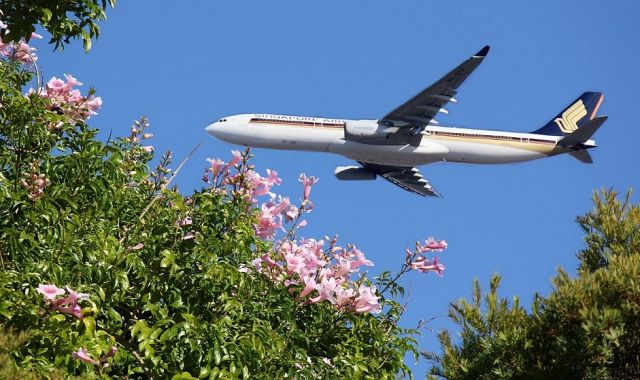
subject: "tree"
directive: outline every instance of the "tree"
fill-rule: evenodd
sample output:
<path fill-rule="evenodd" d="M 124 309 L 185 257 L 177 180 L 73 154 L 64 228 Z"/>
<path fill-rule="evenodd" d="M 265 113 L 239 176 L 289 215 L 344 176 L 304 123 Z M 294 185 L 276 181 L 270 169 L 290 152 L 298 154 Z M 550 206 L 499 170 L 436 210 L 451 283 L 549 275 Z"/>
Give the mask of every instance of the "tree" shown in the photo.
<path fill-rule="evenodd" d="M 462 300 L 451 305 L 449 316 L 461 327 L 459 344 L 454 343 L 449 332 L 444 331 L 439 334 L 443 354 L 426 354 L 434 363 L 431 372 L 432 376 L 451 379 L 512 378 L 545 379 L 549 378 L 578 379 L 636 379 L 640 377 L 640 247 L 640 207 L 630 203 L 630 191 L 621 202 L 613 191 L 605 191 L 594 195 L 595 209 L 577 219 L 587 235 L 585 240 L 588 246 L 577 255 L 581 260 L 579 277 L 573 279 L 561 269 L 553 281 L 554 289 L 548 297 L 535 294 L 531 313 L 526 312 L 515 298 L 510 306 L 508 300 L 497 298 L 499 275 L 491 279 L 491 290 L 484 298 L 484 305 L 477 280 L 474 286 L 474 294 L 472 303 Z"/>
<path fill-rule="evenodd" d="M 24 90 L 35 74 L 29 65 L 36 57 L 24 58 L 16 44 L 0 60 L 0 269 L 0 336 L 18 337 L 9 352 L 0 351 L 0 370 L 27 376 L 82 376 L 88 378 L 209 378 L 390 378 L 411 373 L 404 361 L 406 354 L 418 355 L 415 337 L 419 330 L 398 327 L 403 308 L 394 297 L 402 292 L 396 280 L 409 270 L 442 273 L 444 266 L 426 255 L 446 249 L 446 242 L 430 239 L 408 251 L 397 277 L 385 272 L 373 280 L 359 273 L 359 268 L 373 265 L 354 245 L 339 246 L 336 240 L 297 239 L 296 232 L 312 208 L 310 192 L 316 179 L 301 174 L 302 196 L 299 204 L 271 193 L 281 181 L 275 170 L 261 176 L 250 163 L 250 152 L 234 152 L 229 162 L 213 158 L 203 174 L 204 187 L 186 196 L 169 185 L 183 164 L 171 171 L 171 153 L 162 154 L 153 168 L 154 152 L 146 118 L 135 122 L 128 136 L 99 141 L 87 120 L 99 110 L 102 101 L 92 93 L 84 95 L 77 88 L 83 84 L 71 75 L 49 80 L 43 88 Z"/>
<path fill-rule="evenodd" d="M 36 25 L 40 25 L 51 34 L 50 43 L 55 44 L 55 48 L 64 48 L 64 44 L 69 44 L 72 39 L 82 39 L 85 50 L 90 50 L 92 39 L 97 38 L 100 32 L 98 22 L 106 19 L 106 12 L 107 4 L 114 8 L 116 0 L 66 0 L 62 1 L 56 0 L 0 0 L 0 16 L 6 24 L 0 27 L 0 39 L 6 43 L 11 42 L 17 42 L 23 39 L 28 43 L 36 29 Z"/>

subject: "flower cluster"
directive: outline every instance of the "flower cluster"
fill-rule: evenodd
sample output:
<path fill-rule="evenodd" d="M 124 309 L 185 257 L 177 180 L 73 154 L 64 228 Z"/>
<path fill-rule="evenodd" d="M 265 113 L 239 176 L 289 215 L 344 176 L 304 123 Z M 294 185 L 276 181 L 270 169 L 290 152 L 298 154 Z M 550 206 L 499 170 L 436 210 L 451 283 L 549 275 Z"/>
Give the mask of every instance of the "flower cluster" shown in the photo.
<path fill-rule="evenodd" d="M 302 239 L 298 242 L 289 240 L 284 242 L 276 252 L 265 254 L 251 262 L 257 272 L 265 274 L 273 280 L 284 284 L 303 304 L 313 304 L 326 301 L 334 305 L 341 310 L 354 313 L 379 312 L 381 308 L 375 287 L 365 285 L 362 278 L 356 281 L 352 279 L 362 266 L 373 266 L 372 262 L 366 258 L 362 252 L 354 246 L 340 247 L 336 245 L 337 239 L 330 240 L 328 249 L 324 248 L 325 240 Z"/>
<path fill-rule="evenodd" d="M 249 158 L 248 150 L 243 153 L 234 149 L 230 162 L 225 162 L 219 159 L 208 159 L 210 166 L 205 171 L 202 177 L 203 181 L 211 185 L 214 192 L 225 193 L 228 187 L 232 188 L 233 196 L 240 198 L 252 204 L 257 203 L 257 197 L 268 195 L 273 199 L 276 195 L 270 192 L 273 186 L 281 184 L 282 180 L 278 177 L 278 173 L 274 170 L 267 169 L 267 175 L 265 178 L 255 171 L 252 166 L 245 164 Z M 234 174 L 231 170 L 235 170 Z"/>
<path fill-rule="evenodd" d="M 441 252 L 448 247 L 445 240 L 436 240 L 430 236 L 424 243 L 416 242 L 416 246 L 413 252 L 408 249 L 406 251 L 405 265 L 413 270 L 417 270 L 423 273 L 430 272 L 434 272 L 442 277 L 445 267 L 440 261 L 439 263 L 439 258 L 435 257 L 431 260 L 426 258 L 425 254 L 433 252 Z"/>
<path fill-rule="evenodd" d="M 84 85 L 71 75 L 65 74 L 65 79 L 54 77 L 49 80 L 43 89 L 39 91 L 39 95 L 49 99 L 51 102 L 49 109 L 62 115 L 66 118 L 67 122 L 71 124 L 87 120 L 93 115 L 97 114 L 96 111 L 102 106 L 102 101 L 100 97 L 96 97 L 92 95 L 87 96 L 83 96 L 79 90 L 73 87 Z M 60 124 L 51 127 L 51 129 L 59 129 L 62 125 Z"/>
<path fill-rule="evenodd" d="M 42 294 L 49 306 L 49 312 L 56 311 L 65 314 L 69 314 L 79 319 L 82 319 L 82 311 L 78 303 L 79 301 L 88 299 L 88 295 L 77 292 L 66 286 L 66 291 L 52 284 L 40 284 L 36 291 L 41 294 Z M 68 291 L 68 295 L 64 296 L 67 293 Z"/>
<path fill-rule="evenodd" d="M 32 64 L 37 60 L 36 49 L 32 47 L 23 39 L 17 42 L 9 42 L 7 43 L 3 42 L 0 36 L 0 56 L 6 57 L 12 60 L 20 62 L 24 64 Z M 8 25 L 0 20 L 0 30 L 4 29 L 8 31 Z M 32 33 L 31 38 L 41 38 L 43 37 L 36 33 Z"/>
<path fill-rule="evenodd" d="M 153 137 L 153 133 L 146 133 L 145 130 L 149 127 L 149 123 L 147 117 L 142 117 L 140 121 L 136 120 L 130 129 L 130 135 L 128 138 L 128 140 L 132 146 L 137 146 L 141 144 L 143 140 L 149 139 Z M 154 151 L 154 147 L 150 145 L 141 145 L 141 147 L 145 152 L 150 153 Z"/>
<path fill-rule="evenodd" d="M 28 198 L 33 201 L 34 201 L 40 198 L 44 195 L 44 189 L 49 185 L 50 181 L 45 174 L 37 174 L 38 165 L 34 164 L 30 166 L 32 171 L 23 173 L 23 177 L 20 181 L 21 186 L 28 191 Z"/>

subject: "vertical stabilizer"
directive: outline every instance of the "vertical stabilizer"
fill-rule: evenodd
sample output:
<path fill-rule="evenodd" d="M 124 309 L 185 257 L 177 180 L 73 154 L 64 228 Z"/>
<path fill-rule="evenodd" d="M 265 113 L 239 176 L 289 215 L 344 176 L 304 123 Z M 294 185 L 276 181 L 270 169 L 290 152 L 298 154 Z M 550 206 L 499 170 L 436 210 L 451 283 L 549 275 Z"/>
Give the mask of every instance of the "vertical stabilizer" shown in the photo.
<path fill-rule="evenodd" d="M 591 120 L 594 119 L 603 99 L 603 94 L 600 92 L 585 92 L 553 119 L 541 128 L 533 132 L 535 134 L 541 134 L 555 136 L 565 136 L 570 134 L 577 130 Z"/>

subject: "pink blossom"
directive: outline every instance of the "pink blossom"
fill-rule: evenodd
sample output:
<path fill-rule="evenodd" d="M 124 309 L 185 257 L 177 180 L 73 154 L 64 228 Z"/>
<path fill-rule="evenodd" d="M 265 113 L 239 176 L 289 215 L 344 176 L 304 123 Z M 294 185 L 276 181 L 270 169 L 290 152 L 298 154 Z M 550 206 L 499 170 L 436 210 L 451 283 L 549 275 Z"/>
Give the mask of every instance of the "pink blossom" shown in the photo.
<path fill-rule="evenodd" d="M 65 77 L 67 82 L 66 83 L 62 88 L 62 90 L 67 92 L 73 90 L 74 85 L 75 86 L 80 86 L 84 84 L 76 79 L 76 78 L 69 74 L 64 74 Z"/>
<path fill-rule="evenodd" d="M 213 178 L 215 179 L 218 175 L 220 171 L 221 168 L 225 166 L 225 162 L 219 159 L 213 159 L 209 158 L 208 160 L 211 166 L 210 170 L 211 170 Z"/>
<path fill-rule="evenodd" d="M 376 290 L 374 286 L 368 287 L 364 285 L 360 285 L 358 289 L 358 295 L 356 299 L 353 306 L 356 313 L 362 313 L 366 312 L 377 313 L 381 311 L 381 307 L 377 300 L 381 297 L 375 296 Z"/>
<path fill-rule="evenodd" d="M 277 171 L 269 169 L 266 170 L 268 176 L 267 179 L 270 183 L 277 185 L 279 185 L 283 182 L 282 181 L 278 176 L 278 175 Z"/>
<path fill-rule="evenodd" d="M 89 364 L 98 365 L 99 363 L 98 361 L 92 358 L 89 354 L 87 349 L 83 347 L 84 348 L 80 348 L 77 352 L 73 352 L 72 355 L 73 358 Z"/>
<path fill-rule="evenodd" d="M 326 278 L 325 276 L 322 280 L 318 288 L 319 295 L 316 297 L 309 300 L 313 303 L 317 303 L 324 300 L 327 300 L 335 304 L 335 290 L 337 286 L 336 279 L 332 277 Z"/>
<path fill-rule="evenodd" d="M 140 250 L 144 248 L 144 244 L 143 243 L 139 243 L 133 246 L 129 247 L 129 250 Z"/>
<path fill-rule="evenodd" d="M 33 32 L 31 34 L 31 38 L 41 39 L 43 38 L 40 34 Z"/>
<path fill-rule="evenodd" d="M 194 239 L 195 237 L 195 235 L 193 231 L 191 231 L 187 233 L 182 239 L 183 241 L 188 240 Z"/>
<path fill-rule="evenodd" d="M 436 241 L 433 237 L 429 237 L 425 242 L 423 245 L 418 246 L 418 250 L 421 252 L 426 252 L 431 251 L 442 252 L 448 246 L 445 240 Z"/>
<path fill-rule="evenodd" d="M 282 228 L 282 215 L 274 215 L 270 212 L 269 208 L 263 205 L 261 209 L 261 212 L 258 217 L 258 223 L 254 225 L 254 229 L 256 233 L 260 238 L 265 239 L 271 239 L 275 234 L 277 229 Z"/>
<path fill-rule="evenodd" d="M 308 177 L 303 173 L 299 175 L 299 181 L 302 182 L 304 187 L 303 192 L 303 200 L 306 201 L 309 199 L 310 192 L 312 185 L 313 185 L 319 181 L 314 176 Z"/>
<path fill-rule="evenodd" d="M 287 221 L 288 222 L 297 218 L 299 214 L 299 210 L 297 206 L 292 205 L 290 206 L 289 206 L 285 212 L 285 221 Z"/>
<path fill-rule="evenodd" d="M 150 146 L 142 146 L 142 149 L 147 152 L 150 153 L 152 153 L 154 151 L 154 147 L 149 145 Z"/>
<path fill-rule="evenodd" d="M 301 272 L 304 267 L 305 269 L 305 264 L 301 256 L 296 254 L 295 252 L 291 252 L 286 254 L 285 257 L 287 264 L 287 268 L 290 272 L 299 273 Z"/>
<path fill-rule="evenodd" d="M 192 220 L 189 216 L 185 217 L 185 218 L 178 221 L 178 225 L 182 227 L 185 226 L 191 225 L 192 224 Z"/>
<path fill-rule="evenodd" d="M 305 227 L 307 225 L 307 221 L 306 220 L 302 220 L 298 223 L 297 227 L 298 225 L 298 228 Z"/>
<path fill-rule="evenodd" d="M 232 158 L 228 165 L 229 166 L 233 166 L 242 160 L 242 154 L 241 152 L 237 150 L 233 150 L 232 153 Z"/>
<path fill-rule="evenodd" d="M 51 284 L 40 284 L 37 290 L 40 293 L 48 300 L 54 300 L 57 296 L 65 294 L 64 290 L 59 288 L 55 285 Z"/>
<path fill-rule="evenodd" d="M 316 282 L 314 277 L 309 275 L 303 277 L 304 287 L 302 291 L 300 292 L 299 297 L 302 297 L 301 298 L 306 296 L 318 288 L 318 284 Z"/>
<path fill-rule="evenodd" d="M 53 77 L 47 82 L 46 87 L 47 89 L 57 93 L 60 92 L 64 91 L 65 85 L 65 81 L 56 77 Z"/>
<path fill-rule="evenodd" d="M 439 257 L 434 257 L 433 261 L 428 260 L 421 256 L 416 259 L 412 264 L 411 262 L 411 268 L 419 271 L 423 273 L 432 271 L 441 276 L 442 276 L 445 269 L 445 266 L 439 262 Z"/>
<path fill-rule="evenodd" d="M 353 299 L 354 291 L 352 288 L 348 288 L 338 287 L 336 290 L 336 305 L 340 308 L 347 308 L 353 303 Z"/>
<path fill-rule="evenodd" d="M 374 266 L 373 262 L 365 258 L 364 254 L 358 249 L 356 247 L 352 247 L 351 251 L 348 253 L 352 254 L 355 259 L 352 263 L 351 266 L 352 268 L 356 269 L 363 265 L 370 266 Z"/>

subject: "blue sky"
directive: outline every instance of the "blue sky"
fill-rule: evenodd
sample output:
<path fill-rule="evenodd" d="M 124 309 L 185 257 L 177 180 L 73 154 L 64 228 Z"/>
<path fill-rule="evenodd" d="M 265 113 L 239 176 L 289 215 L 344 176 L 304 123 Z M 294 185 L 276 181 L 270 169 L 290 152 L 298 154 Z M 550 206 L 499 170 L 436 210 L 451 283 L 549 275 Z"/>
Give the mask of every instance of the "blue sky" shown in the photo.
<path fill-rule="evenodd" d="M 334 167 L 352 163 L 345 158 L 328 154 L 255 150 L 254 164 L 264 172 L 267 167 L 277 170 L 285 181 L 278 192 L 296 198 L 301 189 L 296 177 L 302 172 L 321 178 L 311 193 L 316 207 L 303 233 L 307 238 L 338 234 L 343 243 L 356 243 L 376 264 L 375 271 L 399 268 L 406 247 L 431 235 L 448 241 L 450 248 L 440 257 L 447 267 L 444 278 L 410 273 L 405 279 L 410 297 L 403 323 L 411 327 L 421 318 L 438 317 L 428 325 L 434 330 L 453 326 L 445 317 L 448 303 L 469 294 L 474 277 L 485 285 L 493 272 L 503 275 L 502 295 L 519 295 L 528 305 L 534 292 L 549 293 L 550 281 L 559 265 L 575 274 L 577 252 L 584 244 L 575 217 L 589 210 L 594 189 L 640 187 L 638 108 L 636 104 L 640 85 L 640 3 L 636 1 L 542 1 L 532 2 L 494 1 L 394 1 L 250 2 L 236 1 L 158 3 L 121 1 L 112 12 L 90 54 L 84 54 L 78 44 L 58 53 L 39 43 L 40 64 L 46 78 L 70 73 L 97 90 L 105 105 L 90 123 L 106 134 L 125 135 L 133 120 L 144 114 L 150 118 L 156 152 L 173 151 L 177 164 L 198 141 L 205 142 L 176 179 L 184 193 L 198 187 L 206 157 L 228 158 L 232 146 L 207 136 L 203 127 L 224 116 L 241 113 L 276 113 L 343 118 L 375 118 L 383 116 L 487 44 L 493 47 L 486 60 L 460 89 L 457 103 L 448 107 L 450 114 L 439 118 L 440 122 L 469 127 L 527 132 L 540 128 L 585 90 L 603 91 L 606 97 L 599 113 L 611 116 L 594 138 L 600 146 L 591 152 L 596 163 L 587 166 L 565 155 L 533 162 L 500 166 L 441 164 L 423 167 L 421 171 L 445 197 L 441 199 L 417 197 L 381 180 L 373 182 L 340 182 L 333 177 Z M 422 349 L 438 350 L 435 333 L 426 331 L 421 341 Z M 418 376 L 428 367 L 424 362 L 417 366 Z"/>

